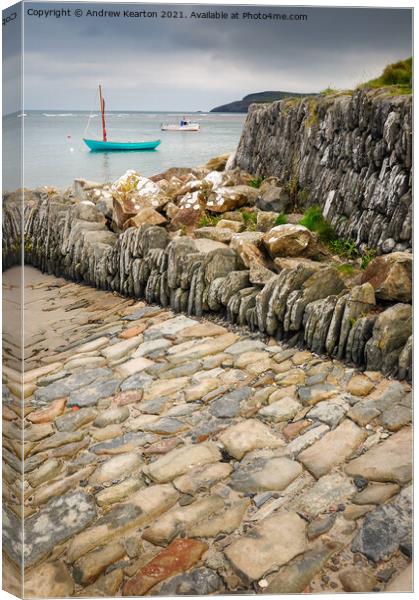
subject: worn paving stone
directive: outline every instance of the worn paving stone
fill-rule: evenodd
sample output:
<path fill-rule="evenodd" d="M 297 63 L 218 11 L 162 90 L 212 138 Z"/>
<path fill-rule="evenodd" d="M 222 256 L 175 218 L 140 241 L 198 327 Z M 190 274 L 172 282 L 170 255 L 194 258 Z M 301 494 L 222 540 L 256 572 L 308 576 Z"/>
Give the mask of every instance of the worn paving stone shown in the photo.
<path fill-rule="evenodd" d="M 58 431 L 63 431 L 68 432 L 75 431 L 81 427 L 91 422 L 96 418 L 97 414 L 96 410 L 88 407 L 77 411 L 72 413 L 68 413 L 62 416 L 55 419 L 55 425 Z"/>
<path fill-rule="evenodd" d="M 295 505 L 297 509 L 302 511 L 313 518 L 330 509 L 335 507 L 349 498 L 356 492 L 356 488 L 350 479 L 339 473 L 333 473 L 321 477 L 310 489 L 305 489 L 303 494 L 297 500 Z"/>
<path fill-rule="evenodd" d="M 130 416 L 130 412 L 128 407 L 124 406 L 125 407 L 116 407 L 110 408 L 100 413 L 95 419 L 93 423 L 95 427 L 103 428 L 109 425 L 122 423 Z"/>
<path fill-rule="evenodd" d="M 216 445 L 212 443 L 201 443 L 203 444 L 186 445 L 173 450 L 149 465 L 143 470 L 155 481 L 161 483 L 168 482 L 185 473 L 191 468 L 214 462 L 220 460 L 221 456 L 220 452 Z"/>
<path fill-rule="evenodd" d="M 121 503 L 113 507 L 103 516 L 96 520 L 94 524 L 86 528 L 72 538 L 68 548 L 67 555 L 69 562 L 74 562 L 82 556 L 95 549 L 127 533 L 147 524 L 174 505 L 179 495 L 171 485 L 156 485 L 142 489 L 131 496 L 127 502 Z"/>
<path fill-rule="evenodd" d="M 288 421 L 292 419 L 301 409 L 301 404 L 293 398 L 286 397 L 268 405 L 259 410 L 258 414 L 263 418 L 269 421 L 277 422 Z"/>
<path fill-rule="evenodd" d="M 400 490 L 399 486 L 397 484 L 385 483 L 370 483 L 367 487 L 352 498 L 352 502 L 356 504 L 380 504 L 385 502 Z"/>
<path fill-rule="evenodd" d="M 250 461 L 243 461 L 238 468 L 231 474 L 230 486 L 235 490 L 246 493 L 258 493 L 262 491 L 279 490 L 283 490 L 295 479 L 302 473 L 302 467 L 297 461 L 293 461 L 287 458 L 258 458 Z"/>
<path fill-rule="evenodd" d="M 262 590 L 268 594 L 284 594 L 299 593 L 303 592 L 315 576 L 323 567 L 330 558 L 340 550 L 341 546 L 333 542 L 329 542 L 318 548 L 306 551 L 302 555 L 295 558 L 286 565 L 281 568 L 275 576 L 270 580 L 268 586 Z"/>
<path fill-rule="evenodd" d="M 386 482 L 390 481 L 404 485 L 412 479 L 412 429 L 407 427 L 394 434 L 379 444 L 373 447 L 360 457 L 350 461 L 345 470 L 348 475 L 353 476 L 361 476 L 371 481 Z"/>
<path fill-rule="evenodd" d="M 318 478 L 328 473 L 332 468 L 345 460 L 362 442 L 367 437 L 367 433 L 348 419 L 341 423 L 336 429 L 327 433 L 318 441 L 308 448 L 304 450 L 299 454 L 298 459 L 316 478 Z"/>
<path fill-rule="evenodd" d="M 398 549 L 401 542 L 410 541 L 412 533 L 412 489 L 406 489 L 390 503 L 381 505 L 367 515 L 364 520 L 361 528 L 355 537 L 352 544 L 352 551 L 362 553 L 369 559 L 375 562 L 382 560 L 388 560 Z"/>
<path fill-rule="evenodd" d="M 339 578 L 345 591 L 348 592 L 371 592 L 378 583 L 376 577 L 371 573 L 357 567 L 350 567 L 339 572 Z"/>
<path fill-rule="evenodd" d="M 139 470 L 143 463 L 140 453 L 132 452 L 133 453 L 121 454 L 111 458 L 102 463 L 95 471 L 89 480 L 92 485 L 97 485 L 105 482 L 123 478 L 127 475 Z"/>
<path fill-rule="evenodd" d="M 25 591 L 25 597 L 54 598 L 68 597 L 73 595 L 75 585 L 70 573 L 65 564 L 61 561 L 51 561 L 38 566 L 25 575 L 24 589 Z"/>
<path fill-rule="evenodd" d="M 125 584 L 123 591 L 123 596 L 139 596 L 143 595 L 155 585 L 168 578 L 188 570 L 197 563 L 203 554 L 208 548 L 207 544 L 201 541 L 189 539 L 176 539 L 167 548 L 163 550 L 146 565 L 140 569 L 139 573 Z"/>
<path fill-rule="evenodd" d="M 210 489 L 215 483 L 228 477 L 232 470 L 232 466 L 227 463 L 223 463 L 219 462 L 193 468 L 188 472 L 174 479 L 173 484 L 180 492 L 187 494 L 195 494 L 195 493 L 206 489 Z"/>
<path fill-rule="evenodd" d="M 99 575 L 105 571 L 107 567 L 122 558 L 125 554 L 125 548 L 123 544 L 115 542 L 98 549 L 84 556 L 74 563 L 73 570 L 74 578 L 78 584 L 88 584 L 96 580 Z"/>
<path fill-rule="evenodd" d="M 305 521 L 295 513 L 283 512 L 262 522 L 255 530 L 235 541 L 225 549 L 225 554 L 233 567 L 246 582 L 253 581 L 260 578 L 274 567 L 278 567 L 289 562 L 295 556 L 302 553 L 306 549 L 305 526 Z M 271 534 L 275 530 L 275 537 Z"/>
<path fill-rule="evenodd" d="M 93 499 L 84 492 L 78 491 L 53 499 L 40 511 L 25 521 L 25 539 L 24 548 L 25 564 L 29 567 L 33 566 L 49 555 L 56 546 L 83 530 L 92 523 L 96 516 L 96 511 Z"/>
<path fill-rule="evenodd" d="M 144 339 L 149 340 L 159 338 L 166 336 L 174 336 L 178 334 L 184 330 L 198 324 L 197 321 L 183 316 L 178 316 L 158 324 L 149 327 L 144 333 Z"/>
<path fill-rule="evenodd" d="M 120 384 L 120 379 L 110 379 L 108 380 L 104 380 L 89 386 L 71 392 L 67 404 L 68 407 L 76 406 L 80 407 L 95 406 L 100 399 L 107 398 L 114 395 L 118 391 Z"/>
<path fill-rule="evenodd" d="M 316 406 L 307 413 L 307 418 L 318 420 L 330 426 L 333 430 L 342 420 L 349 407 L 349 406 L 345 401 L 330 399 L 332 400 L 319 402 Z"/>
<path fill-rule="evenodd" d="M 252 389 L 249 387 L 243 387 L 222 396 L 216 400 L 212 401 L 209 408 L 210 414 L 218 418 L 226 418 L 235 416 L 240 412 L 241 403 L 247 400 L 252 395 Z"/>
<path fill-rule="evenodd" d="M 260 448 L 279 448 L 285 445 L 283 441 L 279 436 L 274 434 L 268 426 L 255 419 L 248 419 L 230 427 L 225 430 L 219 435 L 219 439 L 222 443 L 230 455 L 239 460 L 248 452 Z"/>
<path fill-rule="evenodd" d="M 210 595 L 220 591 L 223 587 L 222 579 L 214 571 L 204 567 L 201 567 L 180 575 L 175 576 L 161 586 L 158 591 L 151 591 L 151 595 L 171 596 L 184 595 Z"/>

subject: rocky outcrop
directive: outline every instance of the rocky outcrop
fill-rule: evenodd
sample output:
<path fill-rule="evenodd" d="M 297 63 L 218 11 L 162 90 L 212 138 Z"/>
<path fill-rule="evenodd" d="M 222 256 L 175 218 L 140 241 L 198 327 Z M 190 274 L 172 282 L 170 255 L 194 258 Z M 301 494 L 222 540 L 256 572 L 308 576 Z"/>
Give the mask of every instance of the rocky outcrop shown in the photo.
<path fill-rule="evenodd" d="M 172 235 L 163 227 L 152 225 L 131 227 L 118 234 L 109 230 L 104 216 L 91 201 L 78 201 L 58 193 L 53 195 L 40 191 L 29 195 L 25 205 L 25 261 L 45 272 L 131 297 L 144 298 L 148 303 L 169 306 L 175 311 L 200 316 L 208 312 L 217 312 L 232 322 L 248 326 L 294 345 L 303 344 L 319 353 L 326 353 L 346 360 L 350 363 L 402 377 L 410 377 L 411 339 L 411 305 L 400 303 L 388 308 L 377 305 L 373 286 L 368 282 L 348 289 L 338 269 L 329 264 L 317 263 L 303 258 L 301 263 L 285 265 L 278 274 L 268 270 L 269 277 L 259 279 L 244 263 L 243 245 L 228 245 L 211 239 Z M 19 232 L 14 225 L 19 219 L 19 203 L 12 198 L 7 199 L 4 214 L 4 261 L 6 266 L 18 261 L 19 256 L 15 251 Z M 260 237 L 261 233 L 244 232 L 233 235 Z"/>
<path fill-rule="evenodd" d="M 264 177 L 275 176 L 293 191 L 295 202 L 304 205 L 321 204 L 325 217 L 331 222 L 339 236 L 354 239 L 360 247 L 367 246 L 384 253 L 411 248 L 412 226 L 411 172 L 412 160 L 412 96 L 394 96 L 383 90 L 361 91 L 305 98 L 284 99 L 267 105 L 251 105 L 235 158 L 235 165 L 257 176 Z"/>

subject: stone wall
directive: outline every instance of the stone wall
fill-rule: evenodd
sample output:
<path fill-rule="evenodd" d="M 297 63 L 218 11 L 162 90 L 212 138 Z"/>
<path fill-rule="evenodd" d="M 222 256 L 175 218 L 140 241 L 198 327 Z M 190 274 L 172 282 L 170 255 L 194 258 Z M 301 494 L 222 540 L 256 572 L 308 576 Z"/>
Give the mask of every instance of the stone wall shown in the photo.
<path fill-rule="evenodd" d="M 375 90 L 298 99 L 288 99 L 261 106 L 251 105 L 235 158 L 235 165 L 255 175 L 266 177 L 276 176 L 293 188 L 301 205 L 321 204 L 325 215 L 340 236 L 355 239 L 359 247 L 366 246 L 386 252 L 411 248 L 412 228 L 411 171 L 412 161 L 412 96 L 393 96 L 382 90 Z"/>
<path fill-rule="evenodd" d="M 338 271 L 328 265 L 319 270 L 303 264 L 284 269 L 264 284 L 250 284 L 249 273 L 234 249 L 216 241 L 182 236 L 172 239 L 167 230 L 160 226 L 144 225 L 138 228 L 131 227 L 119 235 L 110 231 L 103 215 L 92 202 L 77 202 L 59 195 L 37 192 L 28 194 L 25 204 L 25 261 L 45 272 L 131 297 L 143 298 L 148 302 L 170 307 L 176 311 L 198 316 L 212 312 L 226 317 L 230 322 L 248 326 L 294 345 L 303 345 L 318 353 L 335 356 L 352 364 L 407 379 L 411 378 L 411 331 L 412 309 L 411 304 L 376 305 L 374 288 L 369 282 L 347 289 Z M 3 231 L 4 265 L 9 266 L 20 259 L 15 251 L 19 204 L 10 197 L 5 203 Z"/>

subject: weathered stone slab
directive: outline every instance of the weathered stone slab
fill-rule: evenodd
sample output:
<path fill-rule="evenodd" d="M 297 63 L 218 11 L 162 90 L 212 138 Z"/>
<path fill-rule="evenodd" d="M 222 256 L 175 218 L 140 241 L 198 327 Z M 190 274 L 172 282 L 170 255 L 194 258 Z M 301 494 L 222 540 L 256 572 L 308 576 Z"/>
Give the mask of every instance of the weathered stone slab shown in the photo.
<path fill-rule="evenodd" d="M 90 583 L 97 579 L 100 574 L 105 571 L 107 567 L 122 558 L 126 553 L 124 545 L 117 542 L 115 542 L 98 549 L 80 558 L 73 566 L 73 572 L 74 578 L 78 584 L 85 585 Z"/>
<path fill-rule="evenodd" d="M 287 421 L 293 418 L 302 408 L 299 402 L 290 397 L 286 397 L 270 404 L 261 409 L 258 414 L 263 418 L 270 421 L 277 422 Z"/>
<path fill-rule="evenodd" d="M 107 398 L 114 395 L 118 391 L 120 383 L 120 379 L 109 379 L 90 384 L 88 387 L 85 387 L 71 392 L 67 405 L 69 407 L 75 406 L 84 407 L 96 405 L 100 399 Z"/>
<path fill-rule="evenodd" d="M 195 467 L 221 460 L 221 453 L 215 444 L 209 442 L 200 444 L 182 446 L 181 448 L 175 449 L 156 461 L 144 468 L 144 472 L 150 476 L 153 480 L 161 483 L 170 481 L 183 474 Z"/>
<path fill-rule="evenodd" d="M 190 471 L 176 478 L 173 482 L 174 486 L 181 492 L 187 494 L 194 494 L 199 491 L 206 489 L 208 489 L 217 482 L 228 477 L 232 470 L 231 464 L 218 462 L 217 463 L 209 464 L 191 469 Z"/>
<path fill-rule="evenodd" d="M 345 470 L 348 475 L 353 476 L 361 476 L 369 480 L 381 482 L 390 481 L 404 485 L 412 479 L 412 429 L 409 427 L 401 430 L 369 450 L 361 456 L 349 462 Z"/>
<path fill-rule="evenodd" d="M 145 488 L 131 496 L 129 501 L 116 505 L 90 527 L 79 533 L 72 539 L 67 552 L 68 561 L 73 562 L 82 556 L 98 547 L 118 538 L 127 532 L 145 525 L 173 506 L 178 498 L 178 494 L 172 485 L 157 485 Z"/>
<path fill-rule="evenodd" d="M 145 594 L 152 587 L 170 577 L 188 570 L 199 560 L 208 547 L 205 543 L 197 540 L 187 539 L 176 539 L 167 548 L 163 550 L 141 569 L 137 575 L 126 583 L 123 589 L 123 596 L 140 596 Z"/>
<path fill-rule="evenodd" d="M 223 587 L 222 579 L 214 571 L 204 567 L 201 567 L 180 575 L 175 576 L 161 586 L 157 595 L 166 596 L 191 595 L 194 596 L 208 595 L 213 594 L 218 591 Z M 154 590 L 151 595 L 155 595 Z"/>
<path fill-rule="evenodd" d="M 321 477 L 310 489 L 305 489 L 301 496 L 297 499 L 296 508 L 306 513 L 313 518 L 351 497 L 357 490 L 357 489 L 350 479 L 338 473 L 334 473 Z"/>
<path fill-rule="evenodd" d="M 311 446 L 300 453 L 298 459 L 317 479 L 330 471 L 332 467 L 341 463 L 364 441 L 367 436 L 367 432 L 361 429 L 354 423 L 348 419 L 341 423 L 336 429 L 327 433 L 318 441 Z"/>
<path fill-rule="evenodd" d="M 90 478 L 89 482 L 92 485 L 97 485 L 109 481 L 122 478 L 140 469 L 143 463 L 140 453 L 135 452 L 131 452 L 133 453 L 121 454 L 113 457 L 107 460 L 98 467 Z"/>
<path fill-rule="evenodd" d="M 391 503 L 382 505 L 377 508 L 366 516 L 361 528 L 352 543 L 352 551 L 362 553 L 369 559 L 375 562 L 382 560 L 388 560 L 398 549 L 401 542 L 410 540 L 412 533 L 412 489 L 406 489 Z"/>
<path fill-rule="evenodd" d="M 302 553 L 306 548 L 305 528 L 307 523 L 295 513 L 284 512 L 265 520 L 249 534 L 242 536 L 226 548 L 225 554 L 235 570 L 247 581 L 252 581 L 258 579 L 273 568 L 287 563 L 295 556 Z"/>
<path fill-rule="evenodd" d="M 24 589 L 26 598 L 55 598 L 68 597 L 73 595 L 75 584 L 65 564 L 61 561 L 54 561 L 45 563 L 36 567 L 36 568 L 25 574 Z"/>
<path fill-rule="evenodd" d="M 239 460 L 249 451 L 260 448 L 278 448 L 285 445 L 281 438 L 273 433 L 271 429 L 266 425 L 255 419 L 248 419 L 230 427 L 225 430 L 219 435 L 219 439 L 225 447 L 230 455 Z"/>
<path fill-rule="evenodd" d="M 120 377 L 124 379 L 127 378 L 131 378 L 131 376 L 135 375 L 139 372 L 144 370 L 154 365 L 153 361 L 143 357 L 137 357 L 129 360 L 117 366 L 115 370 Z M 133 387 L 129 387 L 125 386 L 120 388 L 123 390 L 132 389 L 137 389 Z"/>
<path fill-rule="evenodd" d="M 342 548 L 338 543 L 330 542 L 320 547 L 310 550 L 295 558 L 286 565 L 282 567 L 276 575 L 270 580 L 269 585 L 263 590 L 268 594 L 292 594 L 303 592 L 315 576 L 332 556 Z"/>
<path fill-rule="evenodd" d="M 243 461 L 238 468 L 231 476 L 230 486 L 235 490 L 246 493 L 258 493 L 264 491 L 279 491 L 284 489 L 295 479 L 302 473 L 302 467 L 298 462 L 285 458 L 259 458 L 249 461 Z"/>
<path fill-rule="evenodd" d="M 150 327 L 144 332 L 144 339 L 149 340 L 166 336 L 175 336 L 184 330 L 197 324 L 197 321 L 182 315 L 167 320 L 162 323 L 157 324 Z"/>
<path fill-rule="evenodd" d="M 25 521 L 25 540 L 24 549 L 25 565 L 29 568 L 48 556 L 53 549 L 59 544 L 82 531 L 93 522 L 96 516 L 95 504 L 91 496 L 81 491 L 77 491 L 53 499 L 40 511 Z"/>

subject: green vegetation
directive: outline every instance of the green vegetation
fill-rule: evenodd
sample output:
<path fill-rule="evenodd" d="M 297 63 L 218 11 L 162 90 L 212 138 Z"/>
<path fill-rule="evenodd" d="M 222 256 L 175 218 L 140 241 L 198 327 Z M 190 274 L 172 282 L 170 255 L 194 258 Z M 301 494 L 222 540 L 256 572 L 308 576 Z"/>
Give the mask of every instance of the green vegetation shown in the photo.
<path fill-rule="evenodd" d="M 198 222 L 199 227 L 206 227 L 211 226 L 215 227 L 222 217 L 218 215 L 213 215 L 209 213 L 204 213 L 200 218 Z"/>
<path fill-rule="evenodd" d="M 330 240 L 329 246 L 332 252 L 338 255 L 343 258 L 351 259 L 355 259 L 359 255 L 357 247 L 353 240 L 341 239 L 337 238 Z"/>
<path fill-rule="evenodd" d="M 355 266 L 349 263 L 345 263 L 337 266 L 337 269 L 343 276 L 348 277 L 352 276 L 355 270 Z"/>
<path fill-rule="evenodd" d="M 242 215 L 246 230 L 250 231 L 254 231 L 256 230 L 257 220 L 257 213 L 255 212 L 244 209 L 241 209 L 240 211 Z"/>
<path fill-rule="evenodd" d="M 394 94 L 412 94 L 412 56 L 410 58 L 393 63 L 386 66 L 382 74 L 377 78 L 371 80 L 360 86 L 360 87 L 371 88 L 379 88 L 388 87 L 390 92 Z"/>
<path fill-rule="evenodd" d="M 264 177 L 257 177 L 250 180 L 249 185 L 254 188 L 259 189 L 264 179 Z"/>
<path fill-rule="evenodd" d="M 282 214 L 279 214 L 275 221 L 275 226 L 287 224 L 288 220 L 287 221 L 287 217 L 285 214 L 281 213 Z"/>
<path fill-rule="evenodd" d="M 322 242 L 328 243 L 334 240 L 335 236 L 333 228 L 324 218 L 320 206 L 312 206 L 307 209 L 299 223 L 317 234 Z"/>
<path fill-rule="evenodd" d="M 338 238 L 333 228 L 325 219 L 319 206 L 312 206 L 307 209 L 299 223 L 317 234 L 319 238 L 323 243 L 327 244 L 331 252 L 342 258 L 349 260 L 361 259 L 360 269 L 365 270 L 370 262 L 376 257 L 376 250 L 367 247 L 362 253 L 360 253 L 354 240 Z M 349 276 L 353 273 L 354 267 L 350 264 L 343 264 L 338 267 L 342 274 Z"/>
<path fill-rule="evenodd" d="M 320 92 L 321 95 L 325 96 L 332 95 L 338 93 L 338 90 L 334 89 L 329 86 Z"/>
<path fill-rule="evenodd" d="M 318 105 L 315 99 L 309 99 L 307 103 L 308 109 L 308 115 L 305 124 L 305 126 L 309 128 L 312 127 L 318 123 L 318 116 L 317 112 L 318 108 Z"/>
<path fill-rule="evenodd" d="M 361 258 L 361 270 L 365 270 L 371 261 L 375 258 L 376 254 L 376 250 L 367 247 L 364 251 Z"/>

